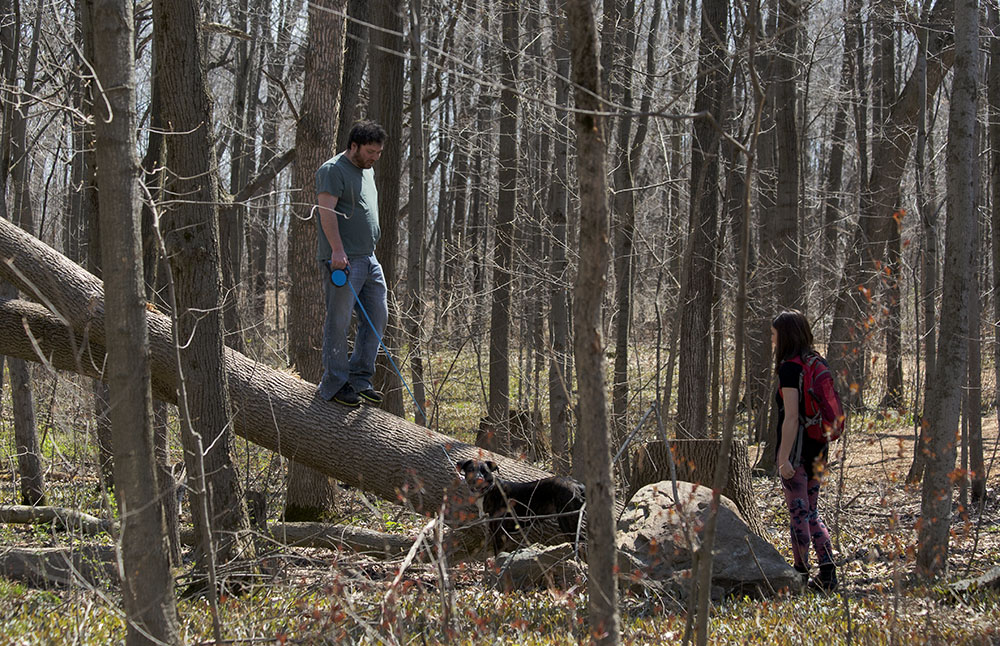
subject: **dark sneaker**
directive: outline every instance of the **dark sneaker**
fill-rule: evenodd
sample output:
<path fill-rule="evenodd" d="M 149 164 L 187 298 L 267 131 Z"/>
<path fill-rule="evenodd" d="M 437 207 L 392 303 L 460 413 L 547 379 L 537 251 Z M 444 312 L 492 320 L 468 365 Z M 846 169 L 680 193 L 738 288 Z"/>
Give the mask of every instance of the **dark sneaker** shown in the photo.
<path fill-rule="evenodd" d="M 826 592 L 834 592 L 838 587 L 838 581 L 835 564 L 829 563 L 820 566 L 819 575 L 810 581 L 810 587 L 819 591 Z"/>
<path fill-rule="evenodd" d="M 361 399 L 349 383 L 345 383 L 337 393 L 333 396 L 333 401 L 347 407 L 355 407 L 359 406 Z"/>
<path fill-rule="evenodd" d="M 362 402 L 371 405 L 380 405 L 383 400 L 383 394 L 380 392 L 371 388 L 368 388 L 357 393 L 360 397 Z"/>

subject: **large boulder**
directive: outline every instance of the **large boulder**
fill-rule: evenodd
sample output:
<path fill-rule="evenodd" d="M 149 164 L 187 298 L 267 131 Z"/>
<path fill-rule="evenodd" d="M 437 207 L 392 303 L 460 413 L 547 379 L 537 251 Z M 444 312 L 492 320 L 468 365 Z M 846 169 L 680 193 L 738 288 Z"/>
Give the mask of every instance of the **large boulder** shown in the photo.
<path fill-rule="evenodd" d="M 539 588 L 566 589 L 576 584 L 583 576 L 586 570 L 586 564 L 579 560 L 572 544 L 564 543 L 559 545 L 545 546 L 535 544 L 511 553 L 503 552 L 496 558 L 496 570 L 487 570 L 486 584 L 506 591 L 515 590 L 530 590 Z"/>
<path fill-rule="evenodd" d="M 625 579 L 638 586 L 651 586 L 682 600 L 688 593 L 692 574 L 693 554 L 701 544 L 701 531 L 713 496 L 710 488 L 680 481 L 675 502 L 672 482 L 666 481 L 648 485 L 639 490 L 628 504 L 618 523 L 619 564 Z M 734 503 L 726 497 L 721 497 L 713 555 L 712 582 L 712 595 L 715 600 L 731 594 L 773 595 L 784 591 L 799 591 L 802 586 L 801 577 L 784 559 L 773 546 L 749 530 Z"/>

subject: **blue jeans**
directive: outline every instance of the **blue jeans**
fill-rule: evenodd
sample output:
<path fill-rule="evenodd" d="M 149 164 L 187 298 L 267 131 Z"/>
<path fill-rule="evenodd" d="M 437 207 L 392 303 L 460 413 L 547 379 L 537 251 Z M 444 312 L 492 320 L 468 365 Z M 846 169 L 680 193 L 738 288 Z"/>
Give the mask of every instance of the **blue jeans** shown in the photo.
<path fill-rule="evenodd" d="M 367 257 L 351 258 L 349 262 L 348 285 L 339 288 L 332 284 L 326 263 L 321 262 L 325 288 L 326 312 L 323 333 L 322 361 L 324 373 L 319 386 L 319 396 L 330 401 L 345 383 L 349 383 L 358 392 L 372 388 L 376 357 L 388 317 L 387 300 L 387 289 L 381 266 L 374 254 Z M 353 351 L 349 354 L 348 334 L 353 310 L 357 310 L 358 321 Z"/>

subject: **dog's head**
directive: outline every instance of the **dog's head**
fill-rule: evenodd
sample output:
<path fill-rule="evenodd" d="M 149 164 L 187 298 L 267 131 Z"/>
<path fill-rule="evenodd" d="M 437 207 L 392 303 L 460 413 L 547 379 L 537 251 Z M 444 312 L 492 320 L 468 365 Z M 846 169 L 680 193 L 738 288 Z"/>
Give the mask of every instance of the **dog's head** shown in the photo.
<path fill-rule="evenodd" d="M 498 472 L 499 468 L 494 462 L 471 459 L 456 463 L 457 470 L 466 482 L 468 487 L 476 494 L 482 494 L 492 487 L 494 483 L 494 473 Z"/>

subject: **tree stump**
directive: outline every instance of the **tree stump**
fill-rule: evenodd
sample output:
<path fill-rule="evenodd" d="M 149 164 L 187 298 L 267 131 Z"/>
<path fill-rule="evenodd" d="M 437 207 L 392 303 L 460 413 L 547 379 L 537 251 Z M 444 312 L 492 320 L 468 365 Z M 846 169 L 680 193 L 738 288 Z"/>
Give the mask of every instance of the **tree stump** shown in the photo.
<path fill-rule="evenodd" d="M 673 439 L 670 443 L 672 448 L 677 480 L 694 483 L 711 488 L 721 445 L 721 439 Z M 729 479 L 721 493 L 735 502 L 751 531 L 765 539 L 765 532 L 751 486 L 751 474 L 746 441 L 733 439 L 732 446 Z M 662 440 L 641 445 L 636 453 L 628 496 L 629 500 L 642 487 L 659 481 L 669 481 L 671 477 L 666 448 Z"/>

